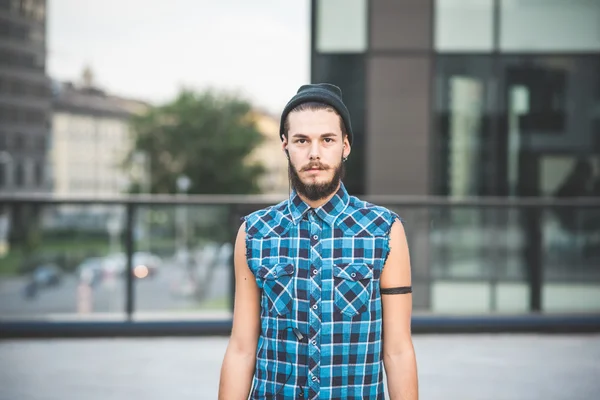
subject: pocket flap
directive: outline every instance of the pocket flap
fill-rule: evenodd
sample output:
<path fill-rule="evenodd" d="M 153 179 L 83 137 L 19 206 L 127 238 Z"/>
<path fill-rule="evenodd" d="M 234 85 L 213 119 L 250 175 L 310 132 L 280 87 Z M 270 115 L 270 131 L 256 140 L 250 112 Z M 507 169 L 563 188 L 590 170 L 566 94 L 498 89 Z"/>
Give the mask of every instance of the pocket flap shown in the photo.
<path fill-rule="evenodd" d="M 340 278 L 348 280 L 355 281 L 365 279 L 369 279 L 373 278 L 373 266 L 369 264 L 363 263 L 345 263 L 343 264 L 338 264 L 334 266 L 334 276 Z"/>
<path fill-rule="evenodd" d="M 293 275 L 295 268 L 293 264 L 285 263 L 278 263 L 280 264 L 268 265 L 262 265 L 258 268 L 257 273 L 257 277 L 267 280 L 274 280 L 279 278 L 283 276 Z"/>

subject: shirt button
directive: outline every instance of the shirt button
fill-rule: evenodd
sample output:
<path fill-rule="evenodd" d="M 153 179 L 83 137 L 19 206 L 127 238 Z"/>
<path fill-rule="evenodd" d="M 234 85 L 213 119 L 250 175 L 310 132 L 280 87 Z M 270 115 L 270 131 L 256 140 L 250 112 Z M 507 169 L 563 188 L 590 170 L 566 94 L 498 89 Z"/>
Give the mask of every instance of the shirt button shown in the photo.
<path fill-rule="evenodd" d="M 312 308 L 316 310 L 318 307 L 316 303 L 315 306 L 314 304 Z"/>
<path fill-rule="evenodd" d="M 315 376 L 313 376 L 312 379 L 312 381 L 317 381 L 317 377 Z"/>
<path fill-rule="evenodd" d="M 315 269 L 314 268 L 312 272 L 314 276 L 315 275 L 316 275 L 318 271 Z"/>
<path fill-rule="evenodd" d="M 313 235 L 313 239 L 316 240 L 318 239 L 318 235 Z"/>
<path fill-rule="evenodd" d="M 356 273 L 351 273 L 351 277 L 356 277 Z"/>
<path fill-rule="evenodd" d="M 311 343 L 312 343 L 315 347 L 317 343 L 316 340 L 313 340 Z"/>

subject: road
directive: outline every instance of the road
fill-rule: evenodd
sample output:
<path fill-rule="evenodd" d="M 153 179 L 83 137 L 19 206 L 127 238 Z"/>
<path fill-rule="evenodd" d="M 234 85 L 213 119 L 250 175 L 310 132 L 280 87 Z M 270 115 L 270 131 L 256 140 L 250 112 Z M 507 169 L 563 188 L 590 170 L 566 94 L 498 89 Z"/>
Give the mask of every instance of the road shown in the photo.
<path fill-rule="evenodd" d="M 146 400 L 206 400 L 217 399 L 220 367 L 228 338 L 133 338 L 129 339 L 42 340 L 0 341 L 0 400 L 128 400 L 138 398 Z M 584 400 L 597 399 L 600 392 L 600 336 L 552 335 L 547 336 L 525 335 L 416 335 L 414 340 L 419 376 L 420 398 L 430 400 Z"/>
<path fill-rule="evenodd" d="M 78 314 L 78 294 L 91 294 L 93 313 L 108 313 L 118 318 L 124 315 L 125 305 L 126 282 L 122 277 L 111 281 L 104 281 L 88 292 L 82 291 L 77 278 L 73 275 L 65 275 L 59 286 L 42 289 L 34 299 L 28 299 L 23 296 L 23 289 L 26 284 L 26 279 L 21 277 L 0 278 L 0 319 L 27 318 L 42 316 L 72 316 Z M 179 268 L 172 266 L 166 266 L 154 277 L 134 280 L 135 308 L 141 313 L 158 313 L 192 310 L 199 308 L 197 302 L 187 296 L 175 294 L 171 289 L 173 284 L 180 281 L 181 272 Z M 207 300 L 219 299 L 229 295 L 229 270 L 225 267 L 221 267 L 216 270 L 213 282 L 210 288 Z"/>

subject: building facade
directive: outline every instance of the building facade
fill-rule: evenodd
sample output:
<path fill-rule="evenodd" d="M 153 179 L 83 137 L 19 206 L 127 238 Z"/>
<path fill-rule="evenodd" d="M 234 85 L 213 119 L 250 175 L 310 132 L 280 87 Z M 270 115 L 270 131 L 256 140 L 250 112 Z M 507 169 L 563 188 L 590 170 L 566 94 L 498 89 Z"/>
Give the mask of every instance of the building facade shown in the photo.
<path fill-rule="evenodd" d="M 58 83 L 54 84 L 52 145 L 50 158 L 53 174 L 52 184 L 54 193 L 62 195 L 83 195 L 108 196 L 121 194 L 126 190 L 129 183 L 122 167 L 126 154 L 130 151 L 132 144 L 129 124 L 131 116 L 144 111 L 147 106 L 144 102 L 112 96 L 94 87 L 89 76 L 88 81 L 84 80 L 79 86 L 72 83 Z M 139 171 L 131 171 L 140 174 L 140 181 L 144 181 L 148 170 L 146 164 L 149 160 L 140 159 Z"/>
<path fill-rule="evenodd" d="M 46 158 L 50 132 L 50 110 L 51 106 L 49 84 L 45 71 L 46 55 L 46 0 L 0 0 L 0 192 L 14 193 L 27 192 L 43 192 L 49 190 L 49 172 Z"/>
<path fill-rule="evenodd" d="M 330 81 L 341 86 L 352 117 L 356 140 L 349 163 L 348 186 L 354 194 L 393 194 L 461 196 L 547 196 L 600 194 L 600 39 L 600 1 L 588 0 L 312 0 L 312 82 Z"/>

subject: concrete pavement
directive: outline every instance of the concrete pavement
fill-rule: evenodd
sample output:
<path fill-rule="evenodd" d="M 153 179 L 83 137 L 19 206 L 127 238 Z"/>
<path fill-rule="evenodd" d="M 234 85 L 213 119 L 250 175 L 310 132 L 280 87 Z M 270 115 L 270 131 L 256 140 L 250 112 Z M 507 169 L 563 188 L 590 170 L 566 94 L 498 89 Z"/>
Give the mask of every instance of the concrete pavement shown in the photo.
<path fill-rule="evenodd" d="M 171 399 L 188 400 L 216 399 L 221 362 L 227 343 L 227 338 L 179 338 L 137 339 L 50 340 L 0 341 L 0 400 L 129 400 L 133 398 L 148 400 Z M 428 400 L 560 400 L 589 400 L 598 398 L 600 391 L 600 336 L 476 335 L 415 335 L 414 340 L 418 361 L 421 399 Z"/>

